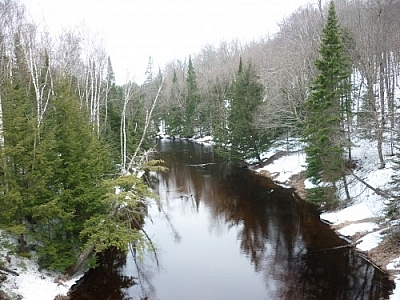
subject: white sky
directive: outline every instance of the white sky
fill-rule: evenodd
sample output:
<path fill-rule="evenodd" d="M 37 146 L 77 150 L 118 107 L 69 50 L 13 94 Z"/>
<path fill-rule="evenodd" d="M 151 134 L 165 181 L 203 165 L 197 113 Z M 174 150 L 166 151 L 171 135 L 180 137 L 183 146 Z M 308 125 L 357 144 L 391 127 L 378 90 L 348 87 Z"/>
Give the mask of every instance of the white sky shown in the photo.
<path fill-rule="evenodd" d="M 235 38 L 244 41 L 248 41 L 277 32 L 277 22 L 288 16 L 300 6 L 310 2 L 315 4 L 318 0 L 203 0 L 199 1 L 183 0 L 22 0 L 36 20 L 43 20 L 53 29 L 64 27 L 74 27 L 83 23 L 103 38 L 106 50 L 110 54 L 117 82 L 121 83 L 133 77 L 139 84 L 143 79 L 149 56 L 153 58 L 155 68 L 162 67 L 168 62 L 174 59 L 185 59 L 190 54 L 196 53 L 206 44 L 218 45 L 220 41 L 230 41 Z"/>

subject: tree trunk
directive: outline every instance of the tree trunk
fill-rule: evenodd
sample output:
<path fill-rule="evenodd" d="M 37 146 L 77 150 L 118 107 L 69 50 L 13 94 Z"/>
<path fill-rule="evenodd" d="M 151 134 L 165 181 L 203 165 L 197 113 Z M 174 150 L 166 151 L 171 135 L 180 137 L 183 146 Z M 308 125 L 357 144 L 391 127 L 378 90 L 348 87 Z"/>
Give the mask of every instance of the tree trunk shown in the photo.
<path fill-rule="evenodd" d="M 373 119 L 374 125 L 375 133 L 377 144 L 377 150 L 379 159 L 380 167 L 380 168 L 384 168 L 385 164 L 382 150 L 383 138 L 383 128 L 381 128 L 381 124 L 382 124 L 379 119 L 379 114 L 376 106 L 374 89 L 373 84 L 372 78 L 368 75 L 366 76 L 369 104 L 371 107 L 374 120 Z"/>
<path fill-rule="evenodd" d="M 346 196 L 346 200 L 350 200 L 351 198 L 351 197 L 348 186 L 347 179 L 346 180 L 346 175 L 343 175 L 343 179 L 345 192 Z"/>
<path fill-rule="evenodd" d="M 383 155 L 383 149 L 382 149 L 384 137 L 383 136 L 385 125 L 385 86 L 384 75 L 385 69 L 383 61 L 383 59 L 381 56 L 381 60 L 379 66 L 380 70 L 379 71 L 379 86 L 380 110 L 381 108 L 379 122 L 380 120 L 379 129 L 380 127 L 378 138 L 378 151 L 380 163 L 379 169 L 381 169 L 385 168 L 385 161 Z M 385 54 L 381 54 L 382 57 Z"/>
<path fill-rule="evenodd" d="M 67 272 L 69 276 L 73 276 L 83 265 L 88 258 L 92 255 L 95 249 L 96 245 L 97 244 L 94 244 L 83 252 L 82 252 L 77 261 L 74 265 L 67 270 Z"/>
<path fill-rule="evenodd" d="M 163 86 L 164 80 L 164 78 L 162 78 L 159 88 L 151 106 L 150 111 L 146 112 L 146 116 L 145 125 L 141 138 L 137 147 L 130 161 L 128 166 L 128 170 L 132 169 L 135 162 L 135 160 L 147 134 L 147 131 L 149 126 L 152 119 L 153 112 L 157 103 L 159 97 Z"/>

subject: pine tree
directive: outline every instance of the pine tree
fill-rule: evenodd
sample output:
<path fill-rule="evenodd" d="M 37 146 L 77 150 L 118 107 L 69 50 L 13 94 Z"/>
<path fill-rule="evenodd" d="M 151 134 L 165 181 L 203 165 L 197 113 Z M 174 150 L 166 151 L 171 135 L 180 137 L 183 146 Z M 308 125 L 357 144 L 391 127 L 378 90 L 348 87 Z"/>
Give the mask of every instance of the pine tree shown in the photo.
<path fill-rule="evenodd" d="M 386 201 L 386 214 L 389 218 L 394 219 L 399 219 L 400 215 L 400 153 L 396 153 L 396 158 L 392 161 L 395 163 L 393 167 L 394 173 L 391 178 L 391 180 L 390 184 L 392 185 L 395 195 L 395 197 Z M 397 229 L 400 229 L 399 225 L 396 225 Z M 397 150 L 399 150 L 399 147 L 397 147 Z"/>
<path fill-rule="evenodd" d="M 307 177 L 311 179 L 313 183 L 318 183 L 322 181 L 328 183 L 332 187 L 331 194 L 334 192 L 334 182 L 342 177 L 345 168 L 344 161 L 344 147 L 346 140 L 343 129 L 343 117 L 348 113 L 349 107 L 349 94 L 351 87 L 349 83 L 349 79 L 351 71 L 348 59 L 344 54 L 344 47 L 333 1 L 330 4 L 326 24 L 323 30 L 323 35 L 321 44 L 319 49 L 320 57 L 315 63 L 320 75 L 312 83 L 310 96 L 306 102 L 306 117 L 304 123 L 304 129 L 303 133 L 306 144 Z"/>
<path fill-rule="evenodd" d="M 166 132 L 174 136 L 181 134 L 184 122 L 184 109 L 183 105 L 179 105 L 175 104 L 174 106 L 168 107 L 168 109 L 163 115 L 164 121 L 165 119 Z M 172 102 L 177 103 L 182 102 L 181 97 L 181 91 L 179 85 L 178 79 L 175 69 L 174 71 L 170 91 L 168 97 Z"/>
<path fill-rule="evenodd" d="M 229 158 L 232 162 L 237 162 L 246 158 L 256 157 L 261 165 L 260 152 L 263 148 L 265 133 L 255 127 L 253 116 L 259 106 L 262 103 L 264 90 L 263 85 L 258 81 L 258 77 L 251 63 L 244 69 L 240 58 L 238 73 L 231 89 L 231 99 L 229 107 L 229 112 L 227 122 L 228 130 Z"/>
<path fill-rule="evenodd" d="M 80 238 L 80 234 L 87 220 L 96 215 L 107 215 L 109 207 L 100 200 L 106 192 L 102 185 L 104 174 L 112 173 L 111 159 L 87 121 L 87 118 L 80 109 L 79 102 L 68 87 L 61 85 L 56 90 L 56 96 L 53 100 L 51 113 L 47 117 L 41 145 L 43 152 L 40 156 L 42 167 L 37 171 L 44 172 L 42 176 L 44 183 L 42 190 L 37 190 L 35 206 L 32 211 L 35 224 L 34 238 L 41 243 L 38 248 L 40 266 L 52 269 L 63 270 L 74 264 L 80 250 L 85 241 Z M 45 152 L 46 145 L 49 150 Z"/>
<path fill-rule="evenodd" d="M 195 130 L 198 124 L 199 118 L 198 111 L 197 113 L 197 108 L 200 102 L 200 98 L 197 86 L 197 80 L 195 70 L 192 61 L 191 56 L 189 56 L 188 70 L 186 82 L 187 91 L 186 96 L 185 106 L 184 121 L 184 125 L 182 135 L 185 136 L 192 136 L 195 134 Z"/>
<path fill-rule="evenodd" d="M 34 146 L 36 122 L 34 94 L 32 92 L 29 75 L 18 37 L 16 39 L 15 56 L 13 60 L 12 72 L 11 77 L 4 78 L 2 84 L 2 102 L 4 133 L 4 148 L 2 152 L 1 163 L 1 190 L 0 205 L 2 208 L 0 212 L 0 226 L 14 234 L 19 236 L 19 251 L 23 253 L 25 245 L 25 237 L 27 232 L 26 217 L 30 215 L 34 200 L 32 189 L 34 185 L 33 177 L 34 161 Z"/>

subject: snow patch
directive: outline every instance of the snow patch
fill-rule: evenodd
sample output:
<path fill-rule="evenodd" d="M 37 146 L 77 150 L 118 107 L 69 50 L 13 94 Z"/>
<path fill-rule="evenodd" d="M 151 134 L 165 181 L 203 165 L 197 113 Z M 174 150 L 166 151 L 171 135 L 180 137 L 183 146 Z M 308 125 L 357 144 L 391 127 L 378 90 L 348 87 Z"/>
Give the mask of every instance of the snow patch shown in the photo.
<path fill-rule="evenodd" d="M 399 300 L 400 298 L 400 275 L 396 275 L 394 280 L 396 287 L 394 290 L 392 295 L 390 295 L 389 299 L 394 300 Z M 399 269 L 398 267 L 397 270 Z"/>
<path fill-rule="evenodd" d="M 256 170 L 258 172 L 266 171 L 273 175 L 273 180 L 277 182 L 277 183 L 288 184 L 291 176 L 295 175 L 300 173 L 300 172 L 305 170 L 305 153 L 301 151 L 301 152 L 292 153 L 288 155 L 283 156 L 275 160 L 271 163 L 263 167 Z"/>
<path fill-rule="evenodd" d="M 368 251 L 378 246 L 382 240 L 383 238 L 382 231 L 384 230 L 379 230 L 366 235 L 357 241 L 357 248 L 361 250 L 362 251 Z"/>
<path fill-rule="evenodd" d="M 359 223 L 351 224 L 347 226 L 342 228 L 343 229 L 338 230 L 339 233 L 345 236 L 352 236 L 358 233 L 362 234 L 372 232 L 379 227 L 378 226 L 378 225 L 374 223 L 370 222 L 362 222 L 364 223 Z"/>
<path fill-rule="evenodd" d="M 4 248 L 0 248 L 0 257 L 8 257 L 5 267 L 13 271 L 17 272 L 19 276 L 9 274 L 4 282 L 1 283 L 0 288 L 5 292 L 13 299 L 18 299 L 18 295 L 22 296 L 22 299 L 27 300 L 53 300 L 58 295 L 66 295 L 70 288 L 83 275 L 81 274 L 65 281 L 61 279 L 61 274 L 59 273 L 43 270 L 39 271 L 39 267 L 34 260 L 10 254 L 7 254 L 7 250 Z M 3 241 L 8 238 L 0 231 L 0 235 Z"/>
<path fill-rule="evenodd" d="M 19 273 L 19 276 L 9 275 L 6 281 L 2 284 L 1 288 L 14 299 L 17 299 L 17 295 L 21 295 L 25 300 L 53 300 L 58 295 L 66 295 L 72 285 L 80 278 L 78 276 L 66 281 L 58 280 L 60 274 L 49 272 L 39 271 L 38 265 L 28 259 L 12 257 L 12 261 L 14 261 L 13 266 L 11 269 Z"/>
<path fill-rule="evenodd" d="M 382 215 L 383 208 L 382 203 L 365 201 L 365 202 L 358 203 L 345 208 L 334 212 L 330 212 L 322 213 L 320 216 L 321 219 L 333 224 L 334 225 L 338 225 L 343 223 L 347 221 L 353 222 L 371 218 L 374 218 Z"/>
<path fill-rule="evenodd" d="M 394 259 L 387 264 L 386 269 L 389 270 L 399 270 L 400 268 L 400 257 L 395 259 Z"/>

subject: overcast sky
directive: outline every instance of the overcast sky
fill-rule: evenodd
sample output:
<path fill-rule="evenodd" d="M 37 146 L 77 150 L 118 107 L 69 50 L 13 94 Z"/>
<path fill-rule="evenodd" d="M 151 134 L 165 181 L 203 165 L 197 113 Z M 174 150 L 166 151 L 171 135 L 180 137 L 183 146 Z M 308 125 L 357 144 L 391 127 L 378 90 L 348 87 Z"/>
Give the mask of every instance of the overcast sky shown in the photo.
<path fill-rule="evenodd" d="M 143 79 L 149 56 L 152 56 L 156 68 L 164 66 L 168 62 L 174 59 L 184 59 L 200 50 L 202 46 L 209 44 L 218 45 L 220 41 L 230 41 L 237 38 L 242 41 L 249 41 L 277 32 L 277 23 L 295 11 L 298 7 L 307 3 L 316 3 L 317 0 L 205 0 L 198 1 L 184 0 L 22 0 L 36 20 L 44 20 L 49 27 L 55 30 L 61 26 L 66 27 L 74 27 L 84 23 L 91 31 L 96 32 L 103 38 L 106 49 L 111 58 L 117 82 L 121 83 L 133 77 L 139 84 Z"/>

